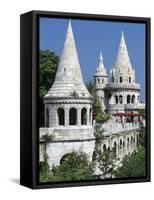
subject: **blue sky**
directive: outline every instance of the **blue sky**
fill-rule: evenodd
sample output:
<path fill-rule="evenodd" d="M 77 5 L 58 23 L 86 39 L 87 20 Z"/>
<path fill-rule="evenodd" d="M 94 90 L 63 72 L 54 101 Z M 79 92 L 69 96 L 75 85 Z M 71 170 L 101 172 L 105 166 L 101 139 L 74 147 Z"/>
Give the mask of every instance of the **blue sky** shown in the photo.
<path fill-rule="evenodd" d="M 108 74 L 110 69 L 113 65 L 115 61 L 117 53 L 121 35 L 121 31 L 124 31 L 125 37 L 126 42 L 129 54 L 132 65 L 136 72 L 136 82 L 141 84 L 141 100 L 145 102 L 145 40 L 145 24 L 134 23 L 112 22 L 95 21 L 87 20 L 76 20 L 72 19 L 72 26 L 76 44 L 78 54 L 83 78 L 85 82 L 92 79 L 97 67 L 100 51 L 102 51 L 104 60 L 104 64 L 107 70 Z M 68 24 L 68 19 L 41 18 L 40 19 L 40 49 L 49 49 L 55 52 L 60 57 L 63 46 L 66 32 Z"/>

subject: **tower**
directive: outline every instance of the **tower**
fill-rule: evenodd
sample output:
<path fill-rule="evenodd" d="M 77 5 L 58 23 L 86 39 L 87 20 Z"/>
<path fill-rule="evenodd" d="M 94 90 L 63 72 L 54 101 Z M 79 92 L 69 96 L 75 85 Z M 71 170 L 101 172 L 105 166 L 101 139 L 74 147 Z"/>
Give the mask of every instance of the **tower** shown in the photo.
<path fill-rule="evenodd" d="M 135 71 L 132 67 L 129 56 L 125 40 L 124 33 L 122 32 L 118 51 L 116 59 L 113 67 L 110 71 L 110 80 L 108 86 L 107 84 L 107 89 L 110 93 L 110 97 L 108 109 L 111 113 L 121 112 L 128 111 L 132 111 L 136 109 L 137 109 L 139 102 L 140 89 L 140 85 L 135 82 Z"/>
<path fill-rule="evenodd" d="M 96 93 L 99 98 L 101 103 L 102 111 L 106 110 L 107 101 L 107 97 L 105 89 L 106 87 L 107 82 L 108 84 L 108 76 L 106 72 L 106 68 L 105 70 L 103 59 L 102 52 L 100 52 L 100 54 L 98 66 L 96 70 L 96 73 L 94 75 L 94 84 L 96 91 Z"/>
<path fill-rule="evenodd" d="M 90 160 L 92 159 L 92 155 L 94 147 L 94 141 L 90 140 L 95 136 L 93 136 L 92 117 L 92 97 L 88 91 L 83 81 L 80 66 L 75 43 L 71 23 L 71 21 L 69 21 L 68 27 L 65 40 L 64 45 L 58 66 L 54 82 L 47 94 L 44 97 L 45 119 L 45 128 L 40 129 L 40 139 L 42 135 L 47 133 L 52 136 L 52 142 L 46 146 L 46 152 L 49 157 L 49 165 L 59 165 L 61 160 L 64 155 L 72 152 L 73 151 L 83 151 L 88 155 Z"/>

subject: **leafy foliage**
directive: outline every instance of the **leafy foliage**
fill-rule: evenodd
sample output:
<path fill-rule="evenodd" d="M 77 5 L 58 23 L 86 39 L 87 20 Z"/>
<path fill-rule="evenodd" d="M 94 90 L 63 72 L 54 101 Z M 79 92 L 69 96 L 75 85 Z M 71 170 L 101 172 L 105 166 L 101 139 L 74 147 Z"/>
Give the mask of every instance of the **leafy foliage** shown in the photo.
<path fill-rule="evenodd" d="M 122 166 L 117 169 L 115 175 L 117 177 L 142 177 L 146 175 L 146 165 L 145 161 L 146 163 L 145 154 L 145 148 L 142 147 L 138 152 L 135 152 L 131 155 L 129 155 L 125 156 L 122 162 Z"/>
<path fill-rule="evenodd" d="M 39 69 L 40 67 L 39 74 L 39 110 L 40 114 L 39 117 L 40 117 L 39 121 L 39 125 L 42 126 L 44 125 L 44 111 L 43 98 L 46 93 L 47 93 L 51 86 L 55 78 L 55 76 L 58 64 L 59 59 L 57 55 L 53 52 L 49 50 L 40 50 L 39 58 L 40 64 Z"/>
<path fill-rule="evenodd" d="M 86 83 L 86 86 L 91 95 L 92 95 L 93 99 L 93 111 L 96 115 L 96 122 L 98 123 L 107 121 L 109 118 L 109 114 L 105 112 L 102 112 L 100 99 L 99 98 L 96 93 L 96 91 L 92 82 L 93 81 L 90 81 Z"/>
<path fill-rule="evenodd" d="M 50 180 L 52 176 L 51 173 L 48 162 L 48 155 L 46 154 L 44 154 L 44 161 L 39 163 L 39 174 L 40 178 L 39 176 L 40 182 L 46 182 Z"/>
<path fill-rule="evenodd" d="M 44 181 L 42 182 L 49 181 L 55 182 L 60 181 L 68 181 L 85 180 L 92 179 L 92 165 L 93 164 L 89 163 L 87 154 L 86 154 L 82 152 L 71 152 L 73 153 L 66 154 L 62 160 L 59 166 L 53 166 L 52 170 L 49 170 L 49 165 L 47 164 L 47 160 L 48 159 L 44 160 L 43 165 L 41 162 L 40 169 L 40 181 Z"/>
<path fill-rule="evenodd" d="M 116 165 L 117 159 L 115 153 L 115 151 L 107 151 L 107 150 L 101 154 L 98 161 L 99 163 L 99 169 L 101 170 L 102 174 L 102 176 L 100 177 L 105 178 L 112 178 L 114 176 Z"/>
<path fill-rule="evenodd" d="M 140 130 L 139 139 L 139 143 L 142 147 L 146 147 L 146 130 L 147 129 L 143 128 Z"/>
<path fill-rule="evenodd" d="M 59 57 L 53 52 L 49 50 L 40 50 L 39 61 L 40 59 L 40 71 L 39 76 L 40 74 L 40 79 L 39 86 L 40 84 L 39 93 L 40 97 L 43 97 L 47 92 L 50 88 L 54 80 L 56 72 L 59 59 Z"/>

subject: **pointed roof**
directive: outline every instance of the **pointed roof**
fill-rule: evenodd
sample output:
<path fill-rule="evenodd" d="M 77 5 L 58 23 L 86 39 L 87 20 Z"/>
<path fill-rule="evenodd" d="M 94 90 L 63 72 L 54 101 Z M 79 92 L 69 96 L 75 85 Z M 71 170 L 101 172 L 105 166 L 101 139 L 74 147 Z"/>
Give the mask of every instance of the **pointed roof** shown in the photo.
<path fill-rule="evenodd" d="M 100 52 L 100 54 L 98 66 L 96 70 L 95 76 L 107 76 L 106 69 L 105 70 L 103 59 L 102 52 Z"/>
<path fill-rule="evenodd" d="M 78 56 L 77 52 L 74 38 L 72 28 L 71 21 L 69 20 L 68 26 L 65 39 L 64 45 L 60 59 L 57 70 L 54 82 L 51 88 L 47 94 L 46 93 L 45 97 L 71 97 L 74 92 L 76 93 L 76 96 L 83 97 L 91 97 L 91 96 L 85 86 L 83 80 L 80 67 Z"/>
<path fill-rule="evenodd" d="M 128 52 L 125 40 L 124 34 L 123 30 L 121 33 L 121 37 L 118 51 L 116 59 L 114 66 L 115 69 L 120 69 L 124 70 L 122 69 L 127 68 L 132 69 L 132 68 Z"/>

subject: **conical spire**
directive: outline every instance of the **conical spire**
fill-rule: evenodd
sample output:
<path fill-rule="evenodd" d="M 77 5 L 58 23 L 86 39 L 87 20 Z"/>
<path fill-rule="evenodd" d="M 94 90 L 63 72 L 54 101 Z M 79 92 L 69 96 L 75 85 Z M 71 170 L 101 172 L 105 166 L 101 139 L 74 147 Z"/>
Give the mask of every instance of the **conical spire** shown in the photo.
<path fill-rule="evenodd" d="M 128 52 L 124 36 L 124 32 L 122 30 L 121 35 L 121 37 L 118 51 L 114 67 L 120 69 L 124 70 L 122 69 L 126 68 L 132 69 L 132 68 L 130 60 L 128 53 Z"/>
<path fill-rule="evenodd" d="M 57 72 L 55 81 L 61 81 L 61 78 L 64 74 L 63 81 L 70 82 L 72 83 L 73 80 L 73 83 L 76 79 L 76 82 L 81 82 L 83 81 L 82 78 L 79 61 L 78 58 L 76 47 L 75 43 L 72 29 L 71 20 L 69 20 L 68 27 L 65 40 L 63 49 L 62 54 L 60 58 L 60 62 L 59 63 Z M 62 73 L 63 72 L 65 73 Z"/>
<path fill-rule="evenodd" d="M 96 74 L 104 75 L 107 76 L 106 69 L 105 70 L 103 59 L 102 52 L 100 52 L 100 54 L 98 66 L 96 70 Z"/>
<path fill-rule="evenodd" d="M 85 86 L 83 80 L 80 67 L 79 61 L 76 48 L 75 42 L 72 29 L 71 21 L 69 20 L 68 26 L 65 39 L 64 45 L 60 59 L 57 70 L 56 76 L 53 84 L 51 88 L 47 94 L 46 97 L 50 96 L 61 97 L 67 97 L 72 95 L 74 91 L 76 92 L 77 96 L 82 96 L 82 95 L 86 97 L 88 96 L 91 97 L 91 96 Z"/>

